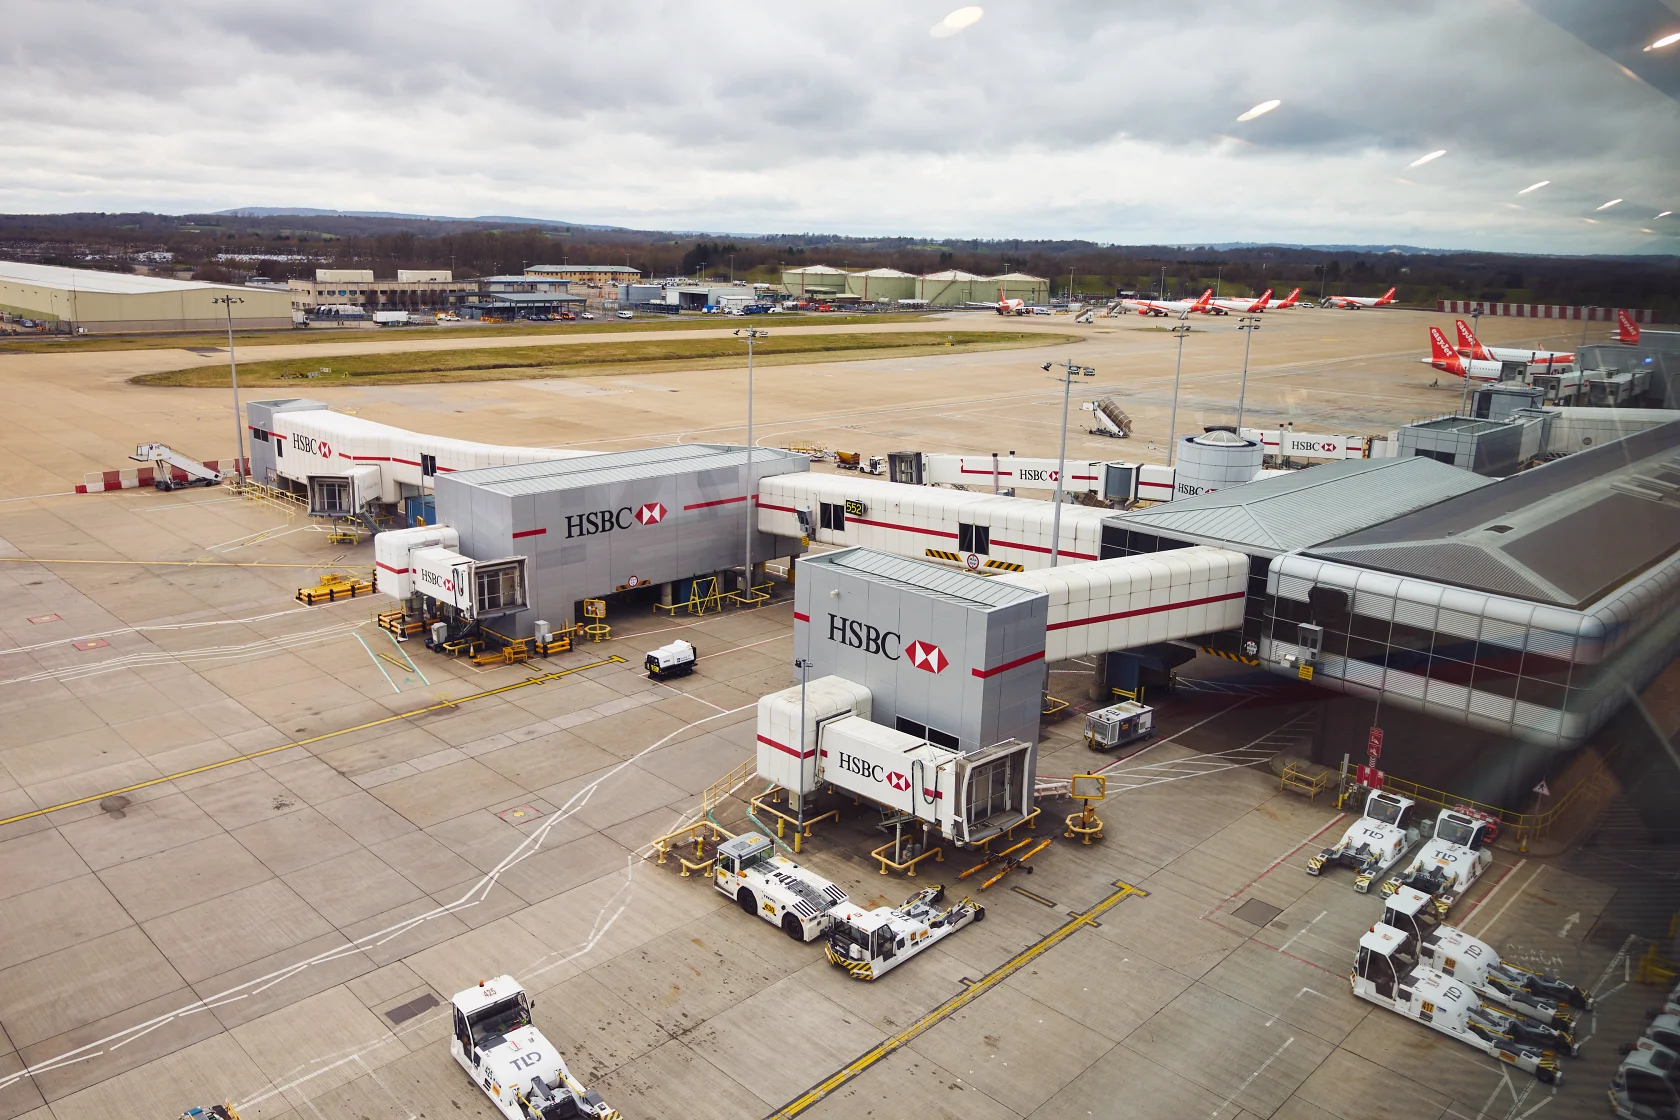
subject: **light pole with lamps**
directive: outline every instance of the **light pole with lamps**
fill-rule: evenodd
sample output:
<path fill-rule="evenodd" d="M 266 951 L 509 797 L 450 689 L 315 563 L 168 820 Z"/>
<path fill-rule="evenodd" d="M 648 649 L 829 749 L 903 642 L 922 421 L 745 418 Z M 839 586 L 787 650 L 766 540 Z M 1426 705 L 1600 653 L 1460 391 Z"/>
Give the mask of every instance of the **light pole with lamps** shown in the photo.
<path fill-rule="evenodd" d="M 1464 383 L 1461 390 L 1461 396 L 1460 415 L 1466 415 L 1468 406 L 1468 390 L 1470 379 L 1467 375 L 1463 379 Z M 1483 310 L 1479 304 L 1470 313 L 1473 323 L 1472 331 L 1479 340 L 1479 319 Z"/>
<path fill-rule="evenodd" d="M 1180 312 L 1180 323 L 1172 328 L 1172 332 L 1177 338 L 1177 359 L 1175 367 L 1174 391 L 1169 426 L 1169 450 L 1168 467 L 1173 466 L 1176 447 L 1176 415 L 1179 398 L 1180 380 L 1182 365 L 1182 350 L 1185 337 L 1192 330 L 1187 321 L 1188 311 Z"/>
<path fill-rule="evenodd" d="M 795 658 L 794 665 L 800 672 L 801 682 L 801 721 L 800 726 L 799 749 L 802 754 L 805 750 L 806 716 L 806 688 L 809 668 L 814 664 L 808 659 L 804 658 Z M 799 805 L 797 813 L 800 830 L 803 831 L 803 792 L 799 798 Z"/>
<path fill-rule="evenodd" d="M 768 331 L 756 328 L 744 328 L 733 331 L 734 335 L 746 342 L 748 350 L 747 397 L 747 414 L 746 501 L 745 564 L 743 580 L 744 601 L 750 603 L 753 598 L 752 575 L 752 537 L 755 530 L 756 488 L 752 475 L 753 465 L 753 365 L 754 345 L 756 341 L 768 337 Z"/>
<path fill-rule="evenodd" d="M 1058 470 L 1056 478 L 1052 533 L 1051 566 L 1057 567 L 1059 559 L 1059 530 L 1063 497 L 1063 483 L 1066 467 L 1066 439 L 1071 385 L 1077 376 L 1092 378 L 1096 373 L 1095 368 L 1076 365 L 1069 360 L 1062 363 L 1045 362 L 1041 368 L 1047 373 L 1059 365 L 1065 372 L 1055 378 L 1064 384 L 1064 408 L 1062 420 Z"/>
<path fill-rule="evenodd" d="M 1260 329 L 1261 319 L 1257 316 L 1243 316 L 1239 321 L 1238 329 L 1246 332 L 1243 368 L 1239 392 L 1239 401 L 1237 419 L 1238 436 L 1240 435 L 1244 413 L 1249 360 L 1249 350 L 1252 339 L 1252 333 Z"/>
<path fill-rule="evenodd" d="M 229 295 L 212 298 L 211 302 L 223 305 L 226 310 L 230 365 L 230 375 L 233 397 L 233 409 L 236 431 L 236 452 L 235 475 L 243 481 L 246 476 L 243 433 L 245 426 L 241 416 L 237 379 L 237 369 L 231 313 L 231 306 L 245 302 L 241 297 Z"/>

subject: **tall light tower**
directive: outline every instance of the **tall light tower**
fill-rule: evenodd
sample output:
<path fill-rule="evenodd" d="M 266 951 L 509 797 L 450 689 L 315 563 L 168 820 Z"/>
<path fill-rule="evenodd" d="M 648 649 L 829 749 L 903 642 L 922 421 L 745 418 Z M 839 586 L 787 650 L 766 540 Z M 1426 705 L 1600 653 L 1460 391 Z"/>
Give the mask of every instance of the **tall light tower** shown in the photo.
<path fill-rule="evenodd" d="M 756 341 L 768 337 L 768 331 L 756 328 L 744 328 L 733 331 L 734 335 L 746 342 L 748 350 L 747 397 L 747 421 L 746 496 L 747 508 L 745 542 L 745 565 L 742 588 L 747 602 L 751 602 L 753 594 L 752 581 L 752 539 L 755 529 L 756 489 L 753 477 L 753 457 L 754 447 L 753 424 L 753 365 L 754 345 Z"/>
<path fill-rule="evenodd" d="M 1078 366 L 1069 360 L 1062 363 L 1045 362 L 1041 368 L 1047 372 L 1059 366 L 1064 372 L 1054 378 L 1064 384 L 1064 408 L 1062 420 L 1058 470 L 1056 480 L 1052 534 L 1051 567 L 1057 567 L 1059 560 L 1059 530 L 1063 497 L 1063 483 L 1066 467 L 1066 443 L 1069 403 L 1072 382 L 1078 377 L 1094 378 L 1096 373 L 1093 367 Z"/>
<path fill-rule="evenodd" d="M 1174 391 L 1169 426 L 1169 450 L 1168 467 L 1173 466 L 1176 449 L 1176 416 L 1179 398 L 1183 343 L 1186 336 L 1192 330 L 1187 321 L 1188 311 L 1180 312 L 1180 323 L 1172 328 L 1172 332 L 1177 338 L 1177 359 L 1175 367 Z"/>
<path fill-rule="evenodd" d="M 235 352 L 231 308 L 235 304 L 241 304 L 245 301 L 240 297 L 229 295 L 212 298 L 211 302 L 223 305 L 226 311 L 234 420 L 236 429 L 236 453 L 235 474 L 243 482 L 246 476 L 243 433 L 245 426 L 241 413 L 237 380 L 237 366 Z"/>
<path fill-rule="evenodd" d="M 1247 332 L 1245 339 L 1245 349 L 1236 425 L 1240 434 L 1244 414 L 1249 360 L 1249 352 L 1253 332 L 1260 329 L 1261 321 L 1258 316 L 1243 316 L 1239 321 L 1238 329 Z"/>
<path fill-rule="evenodd" d="M 1463 379 L 1464 384 L 1461 389 L 1461 398 L 1460 415 L 1466 415 L 1468 410 L 1468 390 L 1470 378 L 1466 375 Z M 1473 322 L 1472 331 L 1479 340 L 1479 319 L 1482 313 L 1482 305 L 1478 305 L 1470 312 Z"/>

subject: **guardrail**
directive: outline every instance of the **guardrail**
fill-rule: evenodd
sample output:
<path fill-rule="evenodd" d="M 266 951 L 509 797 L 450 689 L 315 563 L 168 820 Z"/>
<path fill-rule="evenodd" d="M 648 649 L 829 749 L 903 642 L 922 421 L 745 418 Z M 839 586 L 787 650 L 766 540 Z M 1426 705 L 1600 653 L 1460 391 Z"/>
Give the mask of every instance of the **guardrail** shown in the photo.
<path fill-rule="evenodd" d="M 1497 821 L 1502 830 L 1511 830 L 1518 838 L 1520 850 L 1526 851 L 1529 841 L 1545 838 L 1563 815 L 1589 794 L 1603 790 L 1611 777 L 1606 758 L 1598 758 L 1590 772 L 1572 786 L 1554 797 L 1551 804 L 1541 811 L 1530 813 L 1517 812 L 1392 776 L 1384 776 L 1383 789 L 1420 802 L 1425 802 L 1447 808 L 1466 807 Z"/>

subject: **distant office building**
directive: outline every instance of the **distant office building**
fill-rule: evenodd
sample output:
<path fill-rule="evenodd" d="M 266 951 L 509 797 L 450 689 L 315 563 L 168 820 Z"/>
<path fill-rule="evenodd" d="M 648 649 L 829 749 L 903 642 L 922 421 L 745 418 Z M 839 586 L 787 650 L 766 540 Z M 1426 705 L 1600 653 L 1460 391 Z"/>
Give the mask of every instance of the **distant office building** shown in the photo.
<path fill-rule="evenodd" d="M 314 280 L 290 280 L 289 285 L 292 311 L 310 312 L 325 306 L 353 306 L 369 310 L 447 310 L 457 308 L 480 289 L 477 281 L 454 281 L 450 269 L 400 270 L 395 280 L 378 280 L 371 269 L 317 269 Z"/>
<path fill-rule="evenodd" d="M 573 284 L 598 288 L 610 284 L 629 284 L 641 280 L 641 271 L 628 266 L 606 265 L 529 265 L 523 270 L 525 275 L 530 277 L 563 279 Z"/>
<path fill-rule="evenodd" d="M 569 280 L 552 277 L 535 277 L 528 275 L 502 275 L 479 278 L 478 283 L 479 291 L 461 306 L 464 311 L 480 318 L 486 317 L 506 320 L 559 315 L 568 311 L 581 312 L 587 304 L 585 297 L 569 294 Z"/>

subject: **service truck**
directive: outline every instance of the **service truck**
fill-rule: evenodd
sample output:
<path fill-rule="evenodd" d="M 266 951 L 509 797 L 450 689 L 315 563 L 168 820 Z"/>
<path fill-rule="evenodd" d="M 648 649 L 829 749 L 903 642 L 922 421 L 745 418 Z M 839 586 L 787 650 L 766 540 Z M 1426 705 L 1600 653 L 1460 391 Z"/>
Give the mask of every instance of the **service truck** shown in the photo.
<path fill-rule="evenodd" d="M 697 662 L 697 649 L 686 640 L 679 639 L 650 651 L 645 656 L 644 666 L 649 678 L 658 681 L 691 674 Z"/>
<path fill-rule="evenodd" d="M 1636 1049 L 1626 1056 L 1614 1075 L 1609 1087 L 1609 1102 L 1612 1115 L 1623 1120 L 1676 1120 L 1680 1115 L 1680 1059 L 1673 1050 L 1659 1045 L 1649 1049 Z"/>
<path fill-rule="evenodd" d="M 1387 899 L 1382 923 L 1401 930 L 1408 938 L 1408 950 L 1418 962 L 1468 984 L 1478 994 L 1539 1022 L 1569 1027 L 1575 1020 L 1577 1011 L 1591 1011 L 1594 1001 L 1584 990 L 1544 973 L 1539 973 L 1502 960 L 1492 946 L 1456 928 L 1443 925 L 1431 897 L 1410 887 L 1402 887 Z"/>
<path fill-rule="evenodd" d="M 1428 967 L 1413 963 L 1402 954 L 1407 935 L 1392 927 L 1378 923 L 1361 937 L 1355 965 L 1349 977 L 1354 995 L 1448 1035 L 1504 1063 L 1534 1074 L 1541 1082 L 1552 1083 L 1561 1079 L 1561 1069 L 1555 1052 L 1520 1036 L 1532 1035 L 1537 1025 L 1487 1009 L 1469 985 Z"/>
<path fill-rule="evenodd" d="M 1433 837 L 1403 871 L 1385 881 L 1381 888 L 1384 895 L 1392 895 L 1402 887 L 1411 887 L 1433 898 L 1438 912 L 1444 915 L 1492 863 L 1490 845 L 1492 824 L 1452 809 L 1443 809 L 1437 817 Z"/>
<path fill-rule="evenodd" d="M 1362 817 L 1348 828 L 1337 844 L 1309 857 L 1306 867 L 1308 873 L 1318 877 L 1327 866 L 1345 865 L 1355 869 L 1354 889 L 1361 893 L 1367 892 L 1372 881 L 1399 862 L 1420 840 L 1420 830 L 1413 813 L 1414 802 L 1409 799 L 1373 789 L 1368 795 Z"/>
<path fill-rule="evenodd" d="M 943 885 L 921 889 L 898 907 L 882 907 L 867 911 L 850 904 L 835 908 L 835 919 L 828 932 L 825 953 L 830 962 L 847 970 L 854 979 L 873 980 L 968 924 L 984 920 L 985 908 L 965 898 L 948 908 L 938 909 L 944 895 Z"/>
<path fill-rule="evenodd" d="M 618 1120 L 620 1114 L 608 1106 L 600 1095 L 581 1086 L 572 1077 L 560 1053 L 531 1022 L 532 1000 L 510 975 L 500 975 L 458 993 L 453 998 L 451 1053 L 489 1098 L 501 1114 L 511 1120 Z"/>
<path fill-rule="evenodd" d="M 827 932 L 835 919 L 834 908 L 849 905 L 849 898 L 840 888 L 791 860 L 774 852 L 774 843 L 761 834 L 748 834 L 728 839 L 717 847 L 713 873 L 714 886 L 742 909 L 780 927 L 790 938 L 807 943 Z"/>

